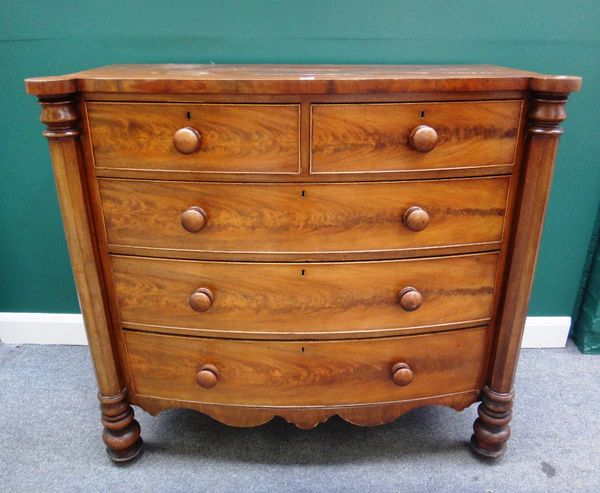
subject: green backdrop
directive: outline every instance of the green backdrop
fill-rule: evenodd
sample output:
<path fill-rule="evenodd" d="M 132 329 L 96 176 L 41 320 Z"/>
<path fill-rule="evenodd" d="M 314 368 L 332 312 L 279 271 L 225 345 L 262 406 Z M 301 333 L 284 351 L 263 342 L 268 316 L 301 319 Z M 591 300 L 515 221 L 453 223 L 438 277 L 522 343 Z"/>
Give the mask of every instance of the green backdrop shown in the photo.
<path fill-rule="evenodd" d="M 78 312 L 47 150 L 35 98 L 24 95 L 24 77 L 61 74 L 112 63 L 429 63 L 490 63 L 550 73 L 564 73 L 584 76 L 583 91 L 572 97 L 559 155 L 530 310 L 531 315 L 571 315 L 580 281 L 600 192 L 600 140 L 597 136 L 600 107 L 600 13 L 598 0 L 558 1 L 395 1 L 199 1 L 45 1 L 1 0 L 0 5 L 0 137 L 0 311 Z"/>

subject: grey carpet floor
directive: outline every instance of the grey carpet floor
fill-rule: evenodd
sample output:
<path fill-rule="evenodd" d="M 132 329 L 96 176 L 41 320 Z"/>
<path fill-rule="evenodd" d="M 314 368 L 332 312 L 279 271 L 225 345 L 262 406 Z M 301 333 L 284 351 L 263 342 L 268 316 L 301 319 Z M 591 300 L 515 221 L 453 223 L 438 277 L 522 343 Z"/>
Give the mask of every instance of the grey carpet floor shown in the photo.
<path fill-rule="evenodd" d="M 494 463 L 484 462 L 471 455 L 467 447 L 477 406 L 460 413 L 441 407 L 417 409 L 389 425 L 372 428 L 355 427 L 335 418 L 311 431 L 302 431 L 278 419 L 255 429 L 230 429 L 201 414 L 184 410 L 171 410 L 154 417 L 136 409 L 146 446 L 144 455 L 131 464 L 116 467 L 106 458 L 100 438 L 99 412 L 90 358 L 85 347 L 0 345 L 0 492 L 52 492 L 56 491 L 111 492 L 129 491 L 281 492 L 325 491 L 339 492 L 532 492 L 600 492 L 600 357 L 582 355 L 571 345 L 565 349 L 522 351 L 517 383 L 517 398 L 508 455 Z"/>

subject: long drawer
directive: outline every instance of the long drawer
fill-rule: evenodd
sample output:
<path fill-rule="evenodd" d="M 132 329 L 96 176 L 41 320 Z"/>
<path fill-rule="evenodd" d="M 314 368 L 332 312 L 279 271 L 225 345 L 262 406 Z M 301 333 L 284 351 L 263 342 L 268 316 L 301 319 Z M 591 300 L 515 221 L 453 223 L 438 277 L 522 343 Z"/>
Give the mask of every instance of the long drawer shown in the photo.
<path fill-rule="evenodd" d="M 332 263 L 242 263 L 171 260 L 111 255 L 115 289 L 123 326 L 136 328 L 161 327 L 186 330 L 191 333 L 232 337 L 278 337 L 294 335 L 319 337 L 379 331 L 383 333 L 418 327 L 434 330 L 453 325 L 483 323 L 490 317 L 498 257 L 496 253 L 395 261 Z"/>
<path fill-rule="evenodd" d="M 114 252 L 161 256 L 151 250 L 163 250 L 163 256 L 170 256 L 175 252 L 199 256 L 204 253 L 279 255 L 294 254 L 305 257 L 334 254 L 386 252 L 390 255 L 414 253 L 431 248 L 460 248 L 471 249 L 476 245 L 489 249 L 498 248 L 503 235 L 503 229 L 510 177 L 496 177 L 428 181 L 338 184 L 236 184 L 106 179 L 99 180 L 103 211 L 110 249 Z"/>
<path fill-rule="evenodd" d="M 312 105 L 311 158 L 311 173 L 364 173 L 461 168 L 514 163 L 522 104 L 521 100 L 504 101 L 378 104 L 334 104 Z"/>
<path fill-rule="evenodd" d="M 486 331 L 483 327 L 442 333 L 379 339 L 332 341 L 281 341 L 265 342 L 182 337 L 125 331 L 128 359 L 135 393 L 160 398 L 202 403 L 263 406 L 327 406 L 402 401 L 477 389 L 484 359 Z"/>

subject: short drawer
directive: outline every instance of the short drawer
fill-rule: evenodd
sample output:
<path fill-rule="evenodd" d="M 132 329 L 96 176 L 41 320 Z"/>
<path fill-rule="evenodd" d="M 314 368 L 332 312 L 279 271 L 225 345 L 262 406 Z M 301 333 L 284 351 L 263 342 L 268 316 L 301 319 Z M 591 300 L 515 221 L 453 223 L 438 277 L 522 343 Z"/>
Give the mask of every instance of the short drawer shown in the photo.
<path fill-rule="evenodd" d="M 125 337 L 134 393 L 159 398 L 213 404 L 268 406 L 324 406 L 389 402 L 423 398 L 477 389 L 485 352 L 485 328 L 476 328 L 442 333 L 391 338 L 335 341 L 281 341 L 267 342 L 195 338 L 126 331 Z"/>
<path fill-rule="evenodd" d="M 299 173 L 299 105 L 198 104 L 172 103 L 107 103 L 93 102 L 87 104 L 91 140 L 96 167 L 147 170 L 194 171 L 212 173 Z"/>
<path fill-rule="evenodd" d="M 245 263 L 185 261 L 124 256 L 111 256 L 116 294 L 123 325 L 130 328 L 163 327 L 186 329 L 192 333 L 231 337 L 245 337 L 252 333 L 260 337 L 281 337 L 287 335 L 310 334 L 315 337 L 377 331 L 396 331 L 407 328 L 436 326 L 438 331 L 444 326 L 487 321 L 490 316 L 498 256 L 494 253 L 410 260 L 336 263 Z"/>
<path fill-rule="evenodd" d="M 503 101 L 383 104 L 320 104 L 312 106 L 311 173 L 350 173 L 428 170 L 514 164 L 522 101 L 518 100 Z"/>
<path fill-rule="evenodd" d="M 487 249 L 498 248 L 502 237 L 510 177 L 384 183 L 323 184 L 232 184 L 103 179 L 99 182 L 110 250 L 120 253 L 150 254 L 150 250 L 162 250 L 164 256 L 171 256 L 174 251 L 200 256 L 204 253 L 280 255 L 285 254 L 308 257 L 356 253 L 371 254 L 378 252 L 392 256 L 402 252 L 410 253 L 430 248 L 457 248 L 486 243 Z"/>

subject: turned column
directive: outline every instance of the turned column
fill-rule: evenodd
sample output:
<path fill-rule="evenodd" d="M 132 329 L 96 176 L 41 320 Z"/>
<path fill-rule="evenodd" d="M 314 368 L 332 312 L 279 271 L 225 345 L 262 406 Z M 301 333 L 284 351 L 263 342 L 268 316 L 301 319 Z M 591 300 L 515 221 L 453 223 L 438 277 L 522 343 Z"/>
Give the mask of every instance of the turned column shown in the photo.
<path fill-rule="evenodd" d="M 111 336 L 110 322 L 106 317 L 103 281 L 99 276 L 96 266 L 98 260 L 93 241 L 93 225 L 86 203 L 87 188 L 79 139 L 78 118 L 73 94 L 38 96 L 41 107 L 41 120 L 47 127 L 43 134 L 48 139 L 63 223 L 79 300 L 85 324 L 87 337 L 98 383 L 102 422 L 104 426 L 103 437 L 109 456 L 116 461 L 130 460 L 139 454 L 143 445 L 140 435 L 140 428 L 127 398 L 127 391 L 116 364 L 117 359 Z"/>
<path fill-rule="evenodd" d="M 482 456 L 495 458 L 503 455 L 511 432 L 509 424 L 511 420 L 514 394 L 513 385 L 540 241 L 559 138 L 563 131 L 559 124 L 566 119 L 565 106 L 569 92 L 579 89 L 579 78 L 560 79 L 535 79 L 531 81 L 532 94 L 527 119 L 527 131 L 525 152 L 520 177 L 520 202 L 517 206 L 516 225 L 514 232 L 505 297 L 500 310 L 489 379 L 481 394 L 481 401 L 471 440 L 472 449 Z"/>

